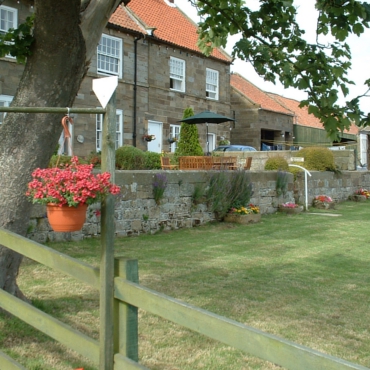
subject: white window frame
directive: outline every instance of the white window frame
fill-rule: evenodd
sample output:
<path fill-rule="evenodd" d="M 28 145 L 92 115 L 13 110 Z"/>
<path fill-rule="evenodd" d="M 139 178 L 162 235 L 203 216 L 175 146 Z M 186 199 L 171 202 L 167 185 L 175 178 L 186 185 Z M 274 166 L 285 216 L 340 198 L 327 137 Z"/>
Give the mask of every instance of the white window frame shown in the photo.
<path fill-rule="evenodd" d="M 18 10 L 14 8 L 2 5 L 0 5 L 0 33 L 6 33 L 8 32 L 10 28 L 17 29 L 18 27 Z M 13 19 L 12 21 L 6 20 L 2 20 L 1 17 L 1 13 L 6 11 L 6 15 L 12 14 L 13 15 Z M 11 59 L 15 59 L 17 58 L 9 54 L 8 54 L 4 56 Z M 4 22 L 9 24 L 3 25 L 6 27 L 1 27 Z M 6 43 L 11 44 L 11 41 Z"/>
<path fill-rule="evenodd" d="M 117 108 L 116 113 L 116 132 L 115 145 L 115 149 L 117 149 L 123 145 L 123 110 Z M 97 116 L 96 114 L 96 151 L 101 153 L 102 149 L 102 143 L 103 121 L 103 116 L 102 114 L 98 114 Z"/>
<path fill-rule="evenodd" d="M 170 138 L 176 138 L 177 140 L 177 141 L 171 144 L 170 145 L 170 152 L 175 152 L 176 149 L 178 144 L 178 141 L 180 139 L 180 135 L 181 125 L 170 125 Z"/>
<path fill-rule="evenodd" d="M 185 92 L 185 87 L 186 67 L 185 60 L 173 57 L 170 57 L 170 62 L 169 60 L 170 68 L 170 90 Z"/>
<path fill-rule="evenodd" d="M 216 141 L 216 134 L 212 133 L 208 133 L 206 145 L 206 153 L 208 149 L 210 153 L 211 152 L 215 149 Z"/>
<path fill-rule="evenodd" d="M 209 69 L 211 68 L 206 68 L 206 96 L 208 99 L 217 100 L 219 99 L 219 73 L 217 70 Z"/>
<path fill-rule="evenodd" d="M 108 35 L 102 34 L 99 44 L 97 48 L 97 73 L 105 75 L 115 75 L 122 79 L 123 52 L 123 46 L 122 39 Z M 115 47 L 112 48 L 112 44 L 108 51 L 106 45 L 102 46 L 102 41 L 106 41 L 111 43 L 115 43 Z M 105 68 L 108 64 L 108 67 L 111 61 L 113 68 Z M 105 58 L 105 62 L 101 60 Z"/>
<path fill-rule="evenodd" d="M 9 106 L 13 99 L 13 96 L 4 95 L 0 95 L 0 106 L 5 107 L 9 107 Z M 6 115 L 6 112 L 0 112 L 0 125 L 1 125 Z"/>
<path fill-rule="evenodd" d="M 0 5 L 0 32 L 5 33 L 11 28 L 16 29 L 18 26 L 18 11 L 17 9 L 2 5 Z M 13 15 L 13 20 L 11 21 L 12 24 L 6 24 L 5 27 L 2 27 L 3 22 L 10 23 L 10 22 L 9 20 L 2 20 L 1 18 L 1 14 L 3 11 L 6 12 L 7 16 L 10 13 L 14 14 Z"/>

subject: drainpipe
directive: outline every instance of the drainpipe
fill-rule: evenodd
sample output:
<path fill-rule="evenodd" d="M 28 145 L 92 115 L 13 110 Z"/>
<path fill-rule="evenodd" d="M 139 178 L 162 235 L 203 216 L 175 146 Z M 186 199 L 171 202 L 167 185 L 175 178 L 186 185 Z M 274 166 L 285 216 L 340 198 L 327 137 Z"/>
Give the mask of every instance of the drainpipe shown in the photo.
<path fill-rule="evenodd" d="M 137 102 L 137 42 L 142 38 L 142 34 L 134 39 L 134 85 L 133 90 L 134 88 L 133 107 L 133 146 L 136 147 L 137 127 L 136 122 L 137 118 L 136 114 Z"/>

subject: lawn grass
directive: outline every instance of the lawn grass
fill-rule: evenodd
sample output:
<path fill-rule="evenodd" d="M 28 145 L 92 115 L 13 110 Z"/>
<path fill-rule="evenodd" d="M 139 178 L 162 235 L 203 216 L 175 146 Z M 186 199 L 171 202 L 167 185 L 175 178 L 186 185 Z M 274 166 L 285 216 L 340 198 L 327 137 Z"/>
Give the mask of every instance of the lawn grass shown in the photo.
<path fill-rule="evenodd" d="M 283 214 L 263 215 L 261 223 L 248 225 L 214 223 L 201 227 L 115 240 L 116 255 L 139 259 L 140 284 L 216 313 L 309 347 L 365 366 L 370 367 L 370 269 L 369 228 L 370 204 L 347 202 L 338 205 L 335 210 L 310 212 L 292 216 Z M 140 362 L 152 369 L 210 369 L 214 370 L 239 369 L 276 369 L 280 367 L 257 359 L 140 310 L 139 340 Z M 29 260 L 24 260 L 19 281 L 21 288 L 36 306 L 93 337 L 98 339 L 98 292 L 91 288 Z M 0 348 L 32 370 L 70 370 L 81 366 L 88 370 L 96 369 L 82 358 L 17 320 L 0 314 Z M 49 246 L 98 267 L 100 252 L 100 241 L 95 238 L 76 243 L 54 243 Z"/>

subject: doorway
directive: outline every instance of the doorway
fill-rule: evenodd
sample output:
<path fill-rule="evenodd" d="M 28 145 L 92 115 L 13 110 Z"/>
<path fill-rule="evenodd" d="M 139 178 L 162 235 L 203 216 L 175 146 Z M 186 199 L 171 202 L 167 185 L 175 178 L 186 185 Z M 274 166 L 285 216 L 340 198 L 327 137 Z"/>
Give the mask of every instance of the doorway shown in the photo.
<path fill-rule="evenodd" d="M 149 142 L 147 142 L 147 147 L 148 151 L 156 152 L 157 153 L 161 153 L 162 149 L 162 128 L 163 124 L 162 122 L 154 121 L 150 121 L 149 119 L 148 124 L 148 135 L 155 135 L 156 139 Z"/>

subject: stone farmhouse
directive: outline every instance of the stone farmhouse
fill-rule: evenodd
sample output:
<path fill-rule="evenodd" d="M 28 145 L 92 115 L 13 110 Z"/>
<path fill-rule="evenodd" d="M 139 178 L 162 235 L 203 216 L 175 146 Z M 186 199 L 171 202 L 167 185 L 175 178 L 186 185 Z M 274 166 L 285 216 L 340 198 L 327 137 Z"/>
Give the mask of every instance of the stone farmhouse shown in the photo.
<path fill-rule="evenodd" d="M 329 145 L 333 144 L 327 136 L 327 134 L 320 120 L 311 114 L 308 113 L 308 107 L 299 108 L 300 101 L 284 97 L 276 94 L 268 93 L 268 95 L 274 99 L 287 109 L 294 113 L 294 128 L 293 132 L 294 138 L 294 144 L 301 146 L 316 144 L 325 145 Z M 340 141 L 335 143 L 334 144 L 336 146 L 351 146 L 356 145 L 358 133 L 358 127 L 353 124 L 349 129 L 340 134 Z"/>
<path fill-rule="evenodd" d="M 117 103 L 116 148 L 127 144 L 155 152 L 175 151 L 176 142 L 171 143 L 173 138 L 179 136 L 181 119 L 185 108 L 192 107 L 195 114 L 207 110 L 234 118 L 236 122 L 228 122 L 224 124 L 209 124 L 207 137 L 205 125 L 198 125 L 200 143 L 206 153 L 207 140 L 212 151 L 221 139 L 230 139 L 232 144 L 249 145 L 259 150 L 281 150 L 296 149 L 300 146 L 319 144 L 331 145 L 319 120 L 307 113 L 307 108 L 299 108 L 298 101 L 262 91 L 239 74 L 230 74 L 231 57 L 221 49 L 215 49 L 209 57 L 205 57 L 197 46 L 197 25 L 170 0 L 131 0 L 127 6 L 118 6 L 104 31 L 89 69 L 74 103 L 75 107 L 96 107 L 101 106 L 92 90 L 92 79 L 110 76 L 118 76 Z M 74 125 L 70 127 L 72 134 L 72 143 L 58 149 L 62 153 L 84 156 L 101 150 L 102 117 L 98 115 L 80 115 L 74 114 Z M 12 100 L 22 74 L 23 66 L 16 63 L 15 57 L 0 58 L 0 106 L 8 106 Z M 5 32 L 10 28 L 15 28 L 33 12 L 33 8 L 24 5 L 15 0 L 4 0 L 0 6 L 0 32 Z M 359 153 L 362 163 L 367 163 L 368 131 L 361 131 Z M 357 142 L 358 131 L 355 126 L 342 134 L 340 146 Z M 144 140 L 144 135 L 155 135 L 155 140 L 149 141 Z M 0 125 L 4 115 L 0 113 Z"/>
<path fill-rule="evenodd" d="M 276 94 L 264 92 L 241 75 L 232 73 L 231 78 L 231 106 L 235 113 L 236 121 L 235 126 L 231 133 L 231 140 L 232 144 L 250 145 L 260 150 L 281 150 L 296 149 L 300 147 L 316 145 L 334 146 L 344 148 L 358 149 L 359 153 L 366 150 L 361 145 L 357 146 L 359 131 L 357 126 L 353 124 L 349 129 L 340 134 L 340 142 L 331 142 L 320 120 L 308 112 L 308 107 L 299 108 L 299 101 Z"/>
<path fill-rule="evenodd" d="M 221 49 L 215 49 L 210 57 L 205 57 L 197 47 L 197 25 L 175 6 L 172 0 L 131 0 L 127 6 L 122 5 L 118 6 L 104 31 L 89 69 L 74 103 L 74 107 L 99 107 L 100 105 L 92 90 L 92 79 L 110 76 L 118 76 L 118 86 L 116 95 L 117 105 L 116 147 L 128 144 L 153 152 L 174 151 L 176 143 L 170 144 L 168 140 L 179 135 L 180 123 L 185 108 L 192 107 L 195 113 L 208 110 L 230 117 L 230 56 Z M 92 152 L 101 151 L 102 118 L 100 115 L 75 115 L 72 129 L 72 152 L 76 155 L 85 156 Z M 0 59 L 0 105 L 9 105 L 15 93 L 23 68 L 12 58 L 7 57 Z M 33 12 L 32 7 L 27 7 L 14 0 L 5 0 L 0 7 L 1 21 L 0 32 L 5 32 L 10 28 L 14 28 Z M 221 136 L 229 137 L 230 123 L 208 126 L 208 138 L 210 149 L 214 149 Z M 200 142 L 205 151 L 207 142 L 205 125 L 198 125 Z M 155 139 L 149 142 L 144 140 L 144 135 L 155 135 Z M 67 146 L 59 150 L 70 155 L 71 149 Z"/>
<path fill-rule="evenodd" d="M 233 73 L 230 80 L 231 86 L 231 105 L 232 109 L 235 113 L 235 124 L 230 135 L 230 139 L 233 144 L 245 145 L 249 145 L 259 150 L 265 150 L 271 148 L 283 150 L 288 149 L 293 143 L 293 133 L 294 113 L 287 109 L 274 99 L 239 74 Z"/>

